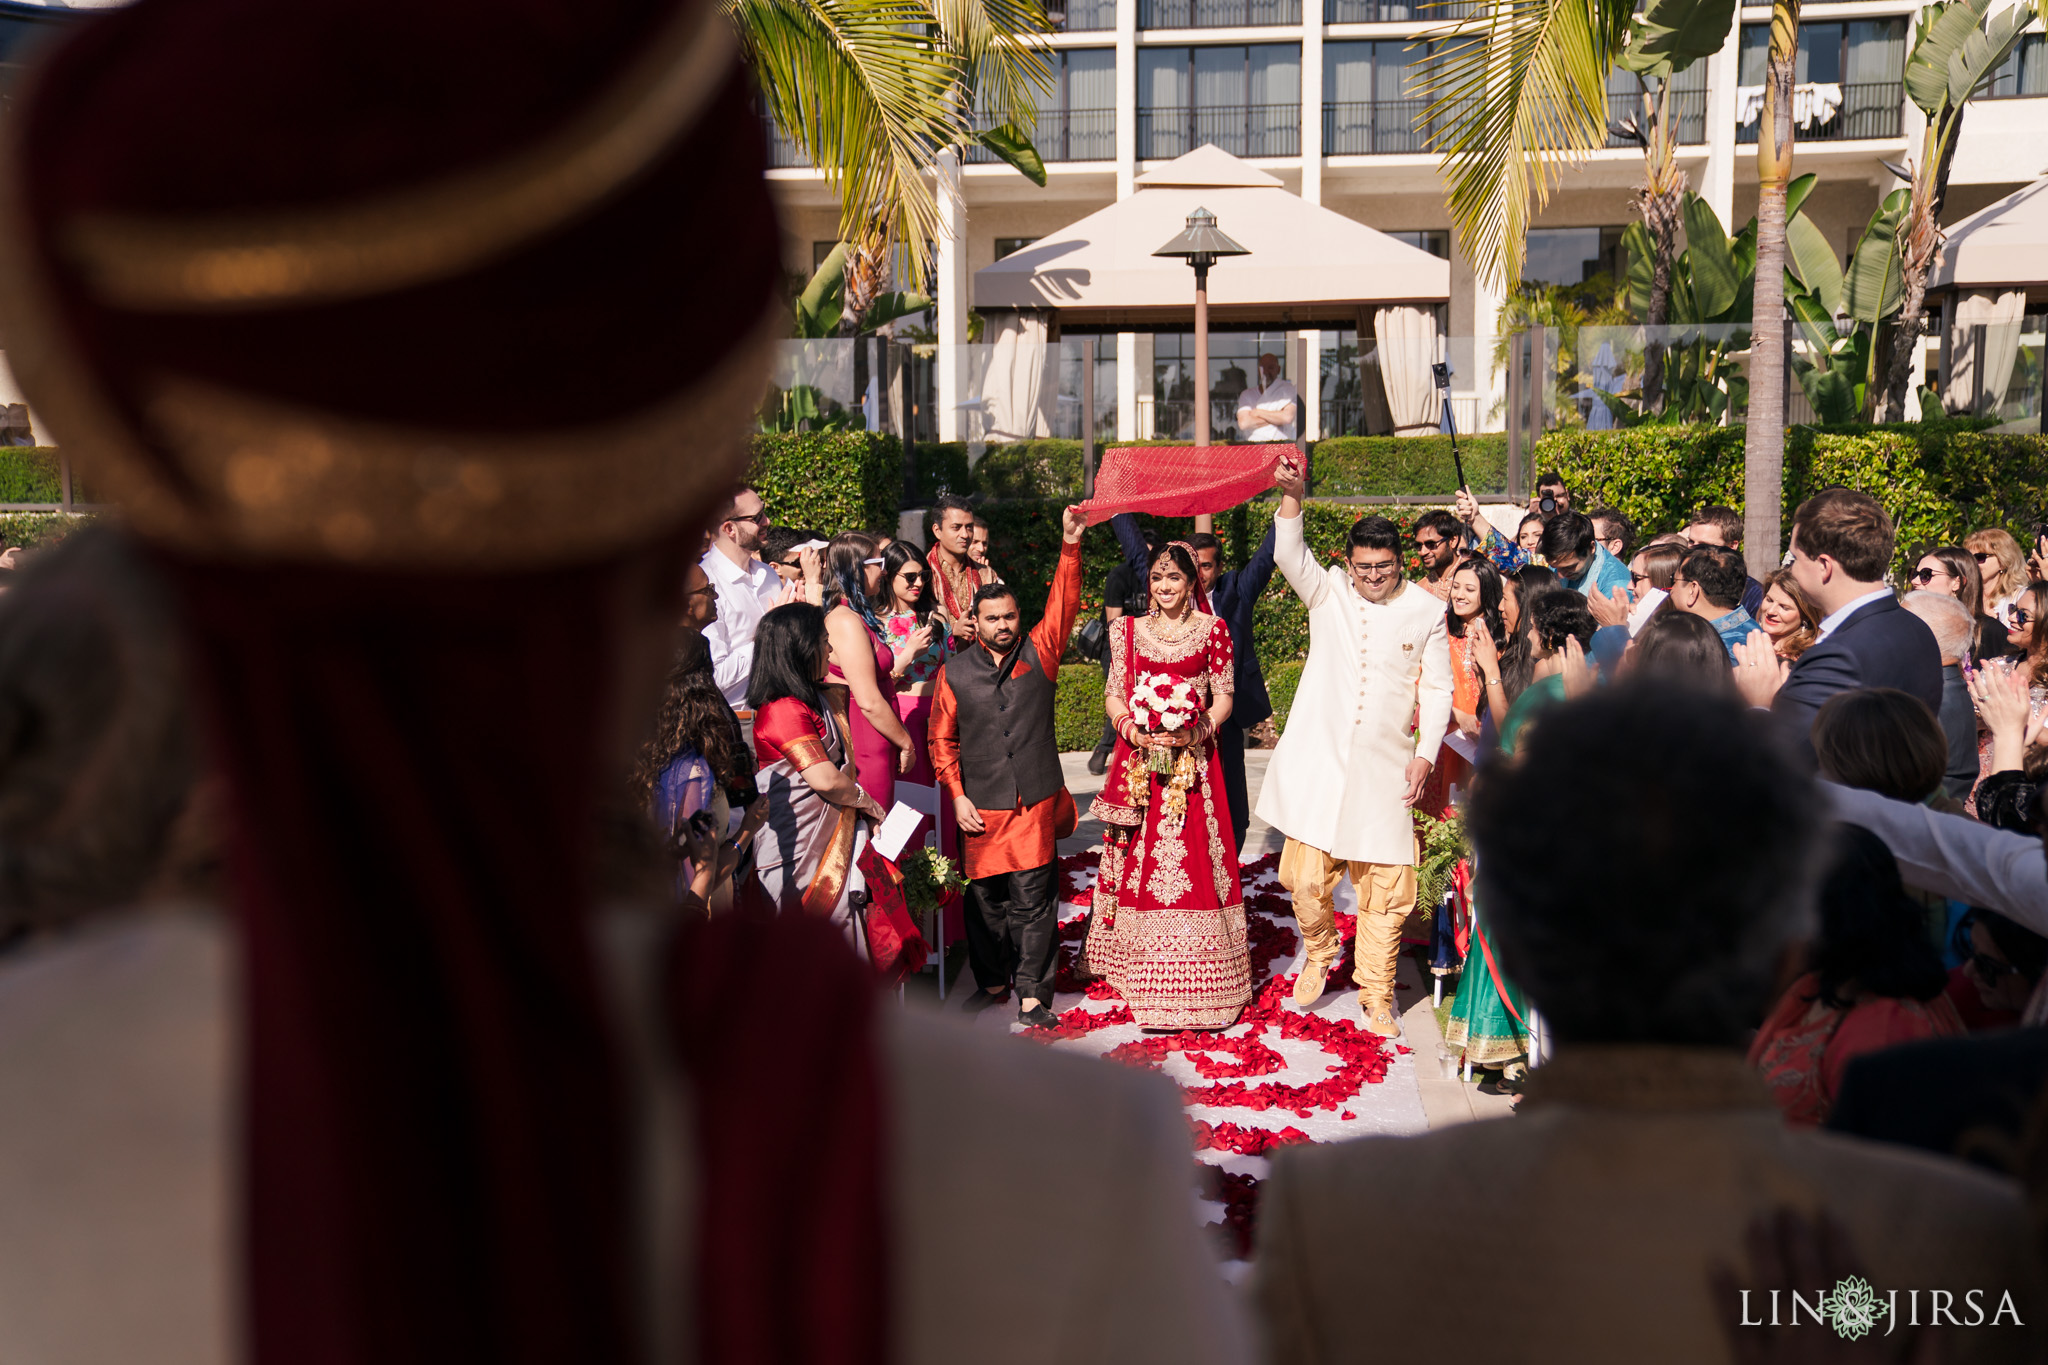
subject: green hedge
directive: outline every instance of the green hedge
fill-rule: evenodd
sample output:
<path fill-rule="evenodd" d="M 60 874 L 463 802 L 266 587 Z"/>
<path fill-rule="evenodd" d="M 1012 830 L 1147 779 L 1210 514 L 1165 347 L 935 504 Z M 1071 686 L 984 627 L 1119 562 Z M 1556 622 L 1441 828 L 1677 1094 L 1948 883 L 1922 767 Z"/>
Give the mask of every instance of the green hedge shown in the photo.
<path fill-rule="evenodd" d="M 749 479 L 781 525 L 818 530 L 828 536 L 850 529 L 895 532 L 903 487 L 901 444 L 895 436 L 863 432 L 828 433 L 760 434 L 753 437 Z"/>
<path fill-rule="evenodd" d="M 1786 535 L 1798 503 L 1823 488 L 1837 484 L 1868 492 L 1884 505 L 1898 527 L 1897 568 L 1906 568 L 1926 547 L 1959 541 L 1972 530 L 2003 525 L 2025 544 L 2031 542 L 2031 527 L 2048 516 L 2048 437 L 1994 434 L 1964 421 L 1885 426 L 1793 427 L 1787 433 L 1781 513 Z M 1603 501 L 1628 514 L 1642 536 L 1682 528 L 1695 507 L 1711 502 L 1744 508 L 1744 440 L 1741 428 L 1692 426 L 1603 432 L 1563 431 L 1546 435 L 1533 451 L 1538 468 L 1557 467 L 1585 507 Z"/>
<path fill-rule="evenodd" d="M 0 447 L 0 503 L 59 503 L 63 499 L 58 450 L 52 447 Z"/>
<path fill-rule="evenodd" d="M 1451 495 L 1458 485 L 1450 438 L 1438 435 L 1410 437 L 1332 437 L 1310 445 L 1314 480 L 1311 492 L 1324 496 L 1354 496 Z M 1467 479 L 1477 493 L 1500 492 L 1506 488 L 1507 440 L 1503 433 L 1460 436 L 1456 446 Z"/>
<path fill-rule="evenodd" d="M 1100 666 L 1094 663 L 1071 663 L 1061 666 L 1057 686 L 1055 709 L 1055 732 L 1060 752 L 1092 751 L 1100 739 L 1104 713 L 1104 675 Z"/>
<path fill-rule="evenodd" d="M 965 443 L 918 444 L 915 486 L 921 501 L 929 502 L 941 492 L 1004 500 L 1081 496 L 1083 444 L 1078 440 L 1040 439 L 991 446 L 970 473 Z M 1444 436 L 1331 438 L 1310 444 L 1315 493 L 1326 496 L 1449 494 L 1457 486 L 1449 439 Z M 1506 437 L 1498 433 L 1459 437 L 1459 450 L 1467 477 L 1480 492 L 1505 488 Z M 1157 440 L 1148 442 L 1111 442 L 1106 445 L 1177 445 L 1185 442 Z"/>
<path fill-rule="evenodd" d="M 91 518 L 59 513 L 15 512 L 0 514 L 0 547 L 40 548 L 57 542 L 90 522 Z"/>

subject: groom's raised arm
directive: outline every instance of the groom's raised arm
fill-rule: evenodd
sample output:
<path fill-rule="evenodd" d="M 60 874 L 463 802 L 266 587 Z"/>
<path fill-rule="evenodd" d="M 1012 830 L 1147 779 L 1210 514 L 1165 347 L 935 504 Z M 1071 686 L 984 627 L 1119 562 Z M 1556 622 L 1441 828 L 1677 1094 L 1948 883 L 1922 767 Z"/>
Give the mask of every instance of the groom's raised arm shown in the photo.
<path fill-rule="evenodd" d="M 1321 572 L 1305 542 L 1302 500 L 1307 476 L 1302 468 L 1284 457 L 1276 465 L 1275 482 L 1283 494 L 1273 522 L 1274 562 L 1291 587 L 1309 608 L 1313 609 L 1330 589 L 1327 575 Z"/>

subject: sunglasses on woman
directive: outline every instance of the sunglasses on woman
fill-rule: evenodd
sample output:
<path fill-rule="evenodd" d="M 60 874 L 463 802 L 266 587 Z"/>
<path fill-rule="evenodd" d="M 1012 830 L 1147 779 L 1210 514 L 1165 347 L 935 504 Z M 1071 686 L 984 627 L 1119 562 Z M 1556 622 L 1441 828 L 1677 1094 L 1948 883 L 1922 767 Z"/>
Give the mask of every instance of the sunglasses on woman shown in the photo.
<path fill-rule="evenodd" d="M 2011 616 L 2013 623 L 2018 626 L 2026 626 L 2032 618 L 2032 614 L 2028 609 L 2021 607 L 2012 608 Z"/>
<path fill-rule="evenodd" d="M 1922 568 L 1910 575 L 1910 580 L 1923 585 L 1930 583 L 1936 576 L 1949 577 L 1946 571 Z"/>
<path fill-rule="evenodd" d="M 1988 552 L 1973 552 L 1973 557 L 1978 564 L 1982 565 L 1991 562 L 1995 556 Z"/>

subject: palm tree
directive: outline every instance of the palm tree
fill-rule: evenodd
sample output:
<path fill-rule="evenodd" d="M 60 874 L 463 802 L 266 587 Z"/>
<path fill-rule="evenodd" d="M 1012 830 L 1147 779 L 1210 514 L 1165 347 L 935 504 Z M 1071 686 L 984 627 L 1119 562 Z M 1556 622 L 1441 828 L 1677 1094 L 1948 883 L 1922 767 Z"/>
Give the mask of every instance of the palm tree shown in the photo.
<path fill-rule="evenodd" d="M 1604 143 L 1609 129 L 1605 81 L 1618 62 L 1691 61 L 1721 50 L 1734 19 L 1733 0 L 1654 0 L 1633 25 L 1628 0 L 1502 0 L 1490 12 L 1456 27 L 1446 55 L 1429 73 L 1417 93 L 1433 102 L 1427 114 L 1439 131 L 1434 142 L 1449 184 L 1448 209 L 1477 276 L 1511 290 L 1518 285 L 1532 207 L 1539 211 L 1561 171 Z M 1760 200 L 1745 466 L 1745 543 L 1752 573 L 1763 574 L 1778 558 L 1783 458 L 1785 365 L 1783 276 L 1786 257 L 1786 190 L 1792 170 L 1791 89 L 1799 22 L 1799 0 L 1774 0 L 1758 161 Z"/>
<path fill-rule="evenodd" d="M 835 183 L 840 203 L 840 238 L 850 245 L 844 317 L 856 327 L 874 296 L 888 285 L 898 248 L 914 278 L 926 277 L 939 227 L 938 205 L 927 171 L 937 150 L 977 142 L 1043 184 L 1044 168 L 1030 142 L 1039 91 L 1051 85 L 1051 71 L 1035 39 L 1050 29 L 1040 0 L 722 0 L 756 77 L 766 112 L 780 132 Z"/>
<path fill-rule="evenodd" d="M 1786 343 L 1784 285 L 1786 260 L 1787 191 L 1793 170 L 1792 91 L 1798 42 L 1799 0 L 1773 0 L 1757 153 L 1759 188 L 1757 251 L 1745 448 L 1744 495 L 1744 547 L 1750 575 L 1765 578 L 1779 561 L 1785 425 Z"/>
<path fill-rule="evenodd" d="M 1894 327 L 1888 371 L 1878 411 L 1880 420 L 1903 420 L 1907 390 L 1920 330 L 1927 280 L 1939 263 L 1943 239 L 1939 221 L 1955 146 L 1969 98 L 1983 80 L 2004 61 L 2034 15 L 2031 5 L 2019 4 L 1986 21 L 1991 0 L 1956 0 L 1931 6 L 1920 18 L 1904 78 L 1908 95 L 1928 117 L 1920 155 L 1910 165 L 1911 203 L 1899 232 L 1902 305 Z"/>

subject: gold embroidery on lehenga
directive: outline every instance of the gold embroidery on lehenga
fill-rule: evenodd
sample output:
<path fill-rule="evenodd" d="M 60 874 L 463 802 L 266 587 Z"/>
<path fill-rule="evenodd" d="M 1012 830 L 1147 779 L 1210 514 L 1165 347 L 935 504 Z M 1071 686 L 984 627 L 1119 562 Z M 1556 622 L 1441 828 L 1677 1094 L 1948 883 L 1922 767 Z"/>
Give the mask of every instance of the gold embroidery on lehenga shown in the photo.
<path fill-rule="evenodd" d="M 1161 842 L 1156 851 L 1153 871 L 1146 887 L 1162 909 L 1176 905 L 1192 891 L 1193 883 L 1184 865 L 1188 850 L 1184 842 L 1177 839 L 1168 839 Z"/>

